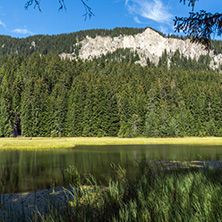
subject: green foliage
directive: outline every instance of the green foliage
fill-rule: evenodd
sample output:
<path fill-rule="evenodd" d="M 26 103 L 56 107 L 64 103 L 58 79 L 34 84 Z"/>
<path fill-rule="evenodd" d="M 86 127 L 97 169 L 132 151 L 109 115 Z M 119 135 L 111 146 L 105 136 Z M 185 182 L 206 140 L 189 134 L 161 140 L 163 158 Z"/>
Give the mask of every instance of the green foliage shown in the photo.
<path fill-rule="evenodd" d="M 115 172 L 114 177 L 109 179 L 108 183 L 101 186 L 98 185 L 96 180 L 91 177 L 85 177 L 85 182 L 78 183 L 81 179 L 77 171 L 68 169 L 69 173 L 75 176 L 78 186 L 73 187 L 73 194 L 71 200 L 69 199 L 68 205 L 60 208 L 66 210 L 61 210 L 57 208 L 46 214 L 41 217 L 42 221 L 134 221 L 220 221 L 222 214 L 222 200 L 221 196 L 222 192 L 221 186 L 222 182 L 222 174 L 221 169 L 212 169 L 208 168 L 204 169 L 187 168 L 165 169 L 160 170 L 159 168 L 148 164 L 140 164 L 140 168 L 136 179 L 128 178 L 124 169 L 117 165 L 112 166 Z M 89 182 L 91 186 L 86 186 Z"/>
<path fill-rule="evenodd" d="M 50 136 L 54 137 L 61 136 L 108 136 L 131 137 L 139 136 L 154 137 L 199 136 L 222 136 L 222 118 L 220 114 L 222 110 L 221 106 L 222 100 L 221 73 L 211 70 L 203 64 L 209 63 L 209 57 L 200 57 L 199 62 L 188 60 L 182 57 L 178 50 L 173 56 L 169 68 L 166 54 L 164 54 L 157 68 L 153 65 L 143 67 L 128 60 L 120 60 L 116 59 L 123 53 L 134 61 L 134 55 L 128 50 L 122 50 L 95 60 L 87 62 L 62 60 L 56 55 L 49 54 L 40 56 L 35 54 L 29 57 L 19 56 L 2 58 L 0 68 L 0 136 L 4 137 L 13 136 Z"/>
<path fill-rule="evenodd" d="M 12 55 L 14 56 L 18 54 L 29 55 L 34 53 L 43 55 L 55 53 L 55 54 L 66 53 L 74 53 L 78 58 L 80 47 L 81 49 L 81 44 L 77 44 L 88 36 L 94 38 L 99 35 L 100 36 L 110 36 L 113 38 L 120 35 L 134 35 L 142 32 L 146 29 L 142 28 L 126 28 L 128 27 L 118 28 L 118 27 L 112 30 L 102 29 L 95 29 L 76 32 L 75 33 L 55 35 L 37 35 L 19 39 L 17 38 L 13 38 L 9 36 L 0 35 L 0 56 L 5 55 Z"/>
<path fill-rule="evenodd" d="M 44 55 L 48 54 L 73 53 L 77 58 L 79 55 L 79 51 L 81 47 L 80 41 L 84 39 L 88 36 L 94 38 L 99 35 L 103 37 L 107 36 L 111 36 L 113 38 L 122 35 L 135 35 L 143 32 L 147 28 L 130 28 L 124 27 L 120 28 L 118 27 L 112 30 L 104 29 L 94 29 L 81 31 L 67 34 L 53 35 L 38 35 L 32 36 L 25 38 L 15 38 L 8 36 L 0 35 L 0 56 L 6 55 L 10 55 L 15 56 L 19 54 L 26 55 L 39 54 Z M 210 40 L 210 49 L 212 49 L 216 55 L 222 52 L 222 45 L 221 41 Z M 166 35 L 150 27 L 149 28 L 166 38 L 172 38 L 183 39 L 181 40 L 192 38 L 187 36 L 170 35 L 166 36 Z"/>

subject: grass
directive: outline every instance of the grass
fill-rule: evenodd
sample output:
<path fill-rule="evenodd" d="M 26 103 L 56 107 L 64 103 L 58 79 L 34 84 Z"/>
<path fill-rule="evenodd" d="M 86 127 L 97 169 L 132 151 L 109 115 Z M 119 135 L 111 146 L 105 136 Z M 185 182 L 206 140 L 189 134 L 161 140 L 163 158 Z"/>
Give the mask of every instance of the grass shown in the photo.
<path fill-rule="evenodd" d="M 81 180 L 81 176 L 75 170 L 78 186 L 75 190 L 75 194 L 72 200 L 67 203 L 66 210 L 61 212 L 55 207 L 50 213 L 41 217 L 42 221 L 95 221 L 161 221 L 185 221 L 189 222 L 196 221 L 222 221 L 222 169 L 213 169 L 209 168 L 203 169 L 197 169 L 193 168 L 185 169 L 174 169 L 163 172 L 149 165 L 140 164 L 140 169 L 136 180 L 131 180 L 125 176 L 125 170 L 117 165 L 115 177 L 109 180 L 105 187 L 98 186 L 95 180 L 90 178 Z M 89 183 L 90 187 L 85 186 L 83 181 Z"/>
<path fill-rule="evenodd" d="M 135 138 L 129 138 L 107 137 L 74 137 L 76 138 L 70 137 L 53 138 L 45 137 L 35 137 L 31 138 L 25 137 L 21 137 L 17 138 L 0 138 L 0 149 L 40 149 L 63 148 L 70 148 L 74 147 L 78 145 L 127 145 L 134 144 L 132 145 L 141 144 L 159 144 L 157 145 L 164 144 L 168 144 L 189 145 L 222 145 L 222 137 L 194 137 L 172 138 L 145 138 L 141 137 Z"/>
<path fill-rule="evenodd" d="M 125 170 L 118 165 L 112 165 L 115 172 L 112 177 L 107 179 L 103 184 L 95 180 L 93 176 L 88 176 L 80 175 L 75 167 L 70 167 L 65 171 L 70 180 L 70 184 L 73 184 L 73 191 L 71 196 L 65 204 L 58 206 L 50 205 L 49 211 L 43 212 L 36 209 L 36 213 L 32 216 L 30 221 L 55 221 L 59 222 L 68 221 L 81 221 L 94 222 L 111 221 L 115 222 L 136 221 L 185 221 L 189 222 L 202 221 L 222 221 L 222 168 L 211 168 L 207 167 L 199 169 L 195 168 L 175 168 L 163 170 L 147 163 L 142 162 L 138 164 L 139 169 L 136 178 L 128 178 Z M 16 221 L 24 221 L 25 214 L 17 216 L 15 209 L 12 213 Z"/>

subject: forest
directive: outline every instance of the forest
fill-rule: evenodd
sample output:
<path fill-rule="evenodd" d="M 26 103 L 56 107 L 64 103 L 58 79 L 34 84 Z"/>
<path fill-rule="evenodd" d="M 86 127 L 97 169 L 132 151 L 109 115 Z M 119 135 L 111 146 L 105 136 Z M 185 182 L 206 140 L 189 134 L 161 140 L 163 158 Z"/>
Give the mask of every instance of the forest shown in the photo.
<path fill-rule="evenodd" d="M 99 35 L 104 37 L 109 36 L 113 38 L 122 35 L 135 35 L 144 32 L 146 28 L 134 28 L 120 27 L 122 28 L 117 27 L 117 28 L 111 30 L 107 29 L 97 29 L 85 30 L 66 34 L 52 35 L 38 35 L 30 36 L 26 38 L 15 38 L 8 36 L 0 35 L 0 56 L 7 55 L 13 55 L 11 56 L 20 55 L 30 55 L 34 53 L 43 55 L 50 53 L 54 53 L 58 54 L 65 53 L 73 53 L 78 55 L 79 46 L 75 44 L 78 43 L 88 36 L 94 38 Z M 218 41 L 212 40 L 210 44 L 210 48 L 214 50 L 215 54 L 222 53 L 222 41 Z M 183 40 L 189 38 L 188 36 L 184 37 L 185 36 L 179 36 L 171 34 L 172 35 L 167 35 L 149 27 L 150 28 L 162 36 L 166 38 L 175 38 Z"/>
<path fill-rule="evenodd" d="M 138 60 L 138 55 L 128 50 L 121 49 L 113 53 L 91 61 L 71 60 L 62 60 L 56 53 L 49 53 L 41 55 L 34 53 L 28 56 L 24 54 L 2 56 L 0 60 L 0 137 L 15 137 L 19 136 L 34 137 L 55 137 L 59 136 L 72 137 L 100 137 L 107 136 L 130 137 L 142 136 L 149 137 L 172 137 L 195 136 L 222 136 L 222 72 L 211 70 L 208 65 L 210 61 L 209 56 L 201 56 L 198 61 L 184 57 L 177 51 L 171 59 L 169 67 L 168 56 L 164 52 L 157 67 L 147 59 L 147 66 L 142 67 L 134 62 Z"/>

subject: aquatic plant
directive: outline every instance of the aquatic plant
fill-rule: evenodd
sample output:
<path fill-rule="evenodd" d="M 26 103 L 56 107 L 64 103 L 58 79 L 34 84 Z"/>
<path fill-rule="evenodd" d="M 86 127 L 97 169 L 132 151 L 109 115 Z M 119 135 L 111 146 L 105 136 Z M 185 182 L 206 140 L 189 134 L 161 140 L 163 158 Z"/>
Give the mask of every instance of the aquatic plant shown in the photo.
<path fill-rule="evenodd" d="M 73 195 L 73 200 L 69 202 L 68 210 L 64 213 L 60 213 L 60 221 L 72 220 L 79 221 L 219 221 L 222 217 L 222 169 L 218 168 L 180 168 L 163 171 L 158 170 L 153 166 L 143 164 L 143 168 L 138 174 L 136 180 L 125 177 L 119 177 L 119 172 L 122 170 L 120 166 L 115 166 L 118 176 L 113 179 L 109 179 L 106 187 L 99 186 L 94 182 L 89 186 L 82 185 L 76 188 L 76 195 Z M 53 214 L 44 216 L 43 221 L 48 221 L 49 217 L 53 219 Z"/>
<path fill-rule="evenodd" d="M 164 170 L 164 163 L 161 167 L 145 162 L 141 162 L 138 166 L 139 170 L 137 174 L 136 178 L 129 178 L 121 166 L 112 164 L 112 168 L 115 172 L 112 178 L 107 178 L 106 182 L 102 184 L 95 179 L 92 175 L 80 175 L 74 167 L 69 167 L 65 172 L 73 175 L 69 175 L 72 180 L 70 187 L 64 190 L 67 201 L 60 205 L 51 204 L 47 211 L 43 212 L 37 209 L 31 221 L 112 221 L 205 221 L 220 221 L 222 217 L 222 170 L 220 167 L 216 168 L 205 167 L 201 168 L 187 167 L 171 167 L 167 166 Z"/>

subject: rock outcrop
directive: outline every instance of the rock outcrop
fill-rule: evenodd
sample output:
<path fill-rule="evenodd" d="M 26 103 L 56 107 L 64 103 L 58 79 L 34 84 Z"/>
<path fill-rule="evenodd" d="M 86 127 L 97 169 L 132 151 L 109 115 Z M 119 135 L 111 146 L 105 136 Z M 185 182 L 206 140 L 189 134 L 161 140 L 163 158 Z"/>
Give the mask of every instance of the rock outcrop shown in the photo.
<path fill-rule="evenodd" d="M 108 52 L 111 53 L 121 48 L 124 49 L 128 48 L 135 52 L 137 52 L 140 58 L 139 64 L 146 65 L 147 57 L 151 61 L 157 64 L 165 49 L 169 57 L 174 54 L 178 50 L 183 55 L 188 58 L 194 59 L 198 59 L 201 55 L 205 55 L 209 54 L 211 58 L 211 62 L 210 64 L 211 68 L 217 68 L 221 66 L 222 62 L 222 54 L 214 55 L 213 51 L 207 51 L 203 45 L 195 43 L 192 43 L 189 39 L 185 40 L 178 39 L 172 38 L 165 38 L 158 33 L 148 27 L 144 32 L 133 36 L 132 35 L 126 36 L 121 35 L 113 38 L 109 37 L 103 37 L 99 36 L 92 38 L 87 36 L 84 40 L 76 44 L 81 44 L 82 47 L 79 51 L 79 58 L 84 59 L 82 60 L 88 59 L 97 58 L 101 56 L 102 54 L 106 55 Z M 61 57 L 63 58 L 68 57 L 71 59 L 75 58 L 75 56 L 71 54 L 62 54 Z"/>

